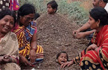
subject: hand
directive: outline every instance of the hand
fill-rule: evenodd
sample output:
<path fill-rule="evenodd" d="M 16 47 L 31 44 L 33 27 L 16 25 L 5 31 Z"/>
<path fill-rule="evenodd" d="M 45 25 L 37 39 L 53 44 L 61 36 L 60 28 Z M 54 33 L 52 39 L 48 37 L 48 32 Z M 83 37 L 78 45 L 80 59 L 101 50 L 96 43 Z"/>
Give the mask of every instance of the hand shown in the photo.
<path fill-rule="evenodd" d="M 79 32 L 75 34 L 72 36 L 75 38 L 82 38 L 86 36 L 86 32 Z"/>
<path fill-rule="evenodd" d="M 79 33 L 81 31 L 78 29 L 76 30 L 75 31 L 74 29 L 73 34 Z"/>
<path fill-rule="evenodd" d="M 8 55 L 4 55 L 2 61 L 3 64 L 7 63 L 12 62 L 12 58 Z"/>
<path fill-rule="evenodd" d="M 96 44 L 91 44 L 87 49 L 87 51 L 92 50 L 96 50 L 94 49 L 98 48 Z"/>
<path fill-rule="evenodd" d="M 74 30 L 73 32 L 73 36 L 76 37 L 76 35 L 81 31 L 77 30 Z"/>
<path fill-rule="evenodd" d="M 32 65 L 24 56 L 20 55 L 20 58 L 22 62 L 26 65 L 32 66 Z"/>
<path fill-rule="evenodd" d="M 70 62 L 66 62 L 62 64 L 61 63 L 61 68 L 65 68 L 67 65 L 68 67 L 73 64 L 73 61 L 68 61 Z"/>
<path fill-rule="evenodd" d="M 36 51 L 35 50 L 31 50 L 30 53 L 30 60 L 32 63 L 35 62 L 36 56 Z"/>

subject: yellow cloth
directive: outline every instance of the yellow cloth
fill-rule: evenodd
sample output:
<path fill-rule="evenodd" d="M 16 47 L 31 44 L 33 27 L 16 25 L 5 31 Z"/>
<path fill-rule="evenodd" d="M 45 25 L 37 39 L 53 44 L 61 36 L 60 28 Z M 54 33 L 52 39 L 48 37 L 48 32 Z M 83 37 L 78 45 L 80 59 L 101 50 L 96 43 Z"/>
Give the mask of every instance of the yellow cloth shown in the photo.
<path fill-rule="evenodd" d="M 17 35 L 19 46 L 19 54 L 23 55 L 24 57 L 29 56 L 30 51 L 31 47 L 30 45 L 31 43 L 30 44 L 31 38 L 32 38 L 34 33 L 35 33 L 36 29 L 37 28 L 33 25 L 36 23 L 31 24 L 33 23 L 30 24 L 32 25 L 25 28 L 24 26 L 19 27 L 21 26 L 17 26 L 17 27 L 13 32 Z M 43 49 L 42 46 L 38 45 L 37 44 L 37 48 L 36 53 L 43 53 Z"/>
<path fill-rule="evenodd" d="M 30 45 L 27 45 L 24 49 L 19 51 L 19 54 L 23 55 L 25 58 L 27 54 L 28 56 L 30 52 Z M 36 54 L 39 53 L 43 53 L 43 49 L 42 46 L 38 45 L 37 46 Z"/>

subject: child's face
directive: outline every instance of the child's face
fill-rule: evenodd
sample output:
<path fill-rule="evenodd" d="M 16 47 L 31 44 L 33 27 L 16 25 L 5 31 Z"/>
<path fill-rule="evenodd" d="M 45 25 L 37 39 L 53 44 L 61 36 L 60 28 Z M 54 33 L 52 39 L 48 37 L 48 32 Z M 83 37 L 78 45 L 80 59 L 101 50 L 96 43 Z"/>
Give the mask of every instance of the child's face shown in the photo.
<path fill-rule="evenodd" d="M 53 9 L 50 4 L 48 5 L 47 6 L 47 10 L 48 14 L 54 14 L 56 10 L 57 9 Z"/>
<path fill-rule="evenodd" d="M 67 54 L 65 53 L 61 53 L 59 57 L 58 58 L 58 63 L 61 64 L 67 62 Z"/>

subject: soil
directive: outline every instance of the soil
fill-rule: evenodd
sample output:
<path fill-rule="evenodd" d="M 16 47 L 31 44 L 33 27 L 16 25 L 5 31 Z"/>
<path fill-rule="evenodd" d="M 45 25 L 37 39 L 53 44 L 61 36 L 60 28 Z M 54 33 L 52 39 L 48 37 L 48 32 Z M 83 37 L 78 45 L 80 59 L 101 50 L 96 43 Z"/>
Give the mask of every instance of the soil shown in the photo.
<path fill-rule="evenodd" d="M 64 16 L 60 14 L 55 14 L 51 15 L 47 14 L 45 14 L 41 16 L 36 20 L 37 26 L 37 44 L 38 44 L 42 46 L 43 46 L 44 50 L 44 53 L 45 57 L 43 62 L 38 64 L 34 67 L 37 70 L 80 70 L 80 69 L 79 65 L 77 65 L 75 64 L 69 67 L 64 68 L 66 69 L 61 69 L 59 64 L 57 63 L 56 62 L 56 55 L 61 51 L 66 51 L 68 53 L 69 59 L 70 60 L 77 56 L 79 52 L 80 53 L 86 46 L 87 48 L 88 40 L 86 40 L 86 38 L 81 39 L 77 39 L 73 38 L 72 34 L 73 30 L 78 29 L 80 26 L 74 23 L 72 23 Z M 28 70 L 32 70 L 30 67 Z M 26 68 L 25 70 L 27 70 Z"/>

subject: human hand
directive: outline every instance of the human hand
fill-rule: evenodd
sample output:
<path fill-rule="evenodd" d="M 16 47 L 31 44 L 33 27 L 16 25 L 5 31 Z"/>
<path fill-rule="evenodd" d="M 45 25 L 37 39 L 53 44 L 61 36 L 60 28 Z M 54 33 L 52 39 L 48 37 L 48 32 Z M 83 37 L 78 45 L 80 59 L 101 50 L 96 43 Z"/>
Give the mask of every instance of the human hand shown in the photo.
<path fill-rule="evenodd" d="M 31 63 L 35 62 L 36 56 L 37 58 L 35 50 L 31 50 L 30 53 L 30 59 Z"/>
<path fill-rule="evenodd" d="M 95 44 L 91 44 L 87 49 L 87 51 L 92 50 L 94 50 L 99 47 Z"/>
<path fill-rule="evenodd" d="M 74 30 L 73 32 L 73 36 L 76 37 L 76 35 L 81 31 L 77 30 Z"/>
<path fill-rule="evenodd" d="M 12 58 L 8 55 L 4 55 L 2 60 L 1 63 L 3 64 L 7 63 L 12 62 Z"/>
<path fill-rule="evenodd" d="M 63 68 L 65 68 L 67 65 L 68 67 L 73 64 L 73 60 L 71 61 L 67 61 L 69 62 L 62 63 L 60 67 Z"/>
<path fill-rule="evenodd" d="M 32 66 L 32 65 L 24 56 L 20 55 L 20 58 L 22 62 L 26 65 Z"/>
<path fill-rule="evenodd" d="M 86 36 L 86 32 L 79 32 L 73 35 L 74 38 L 79 38 L 77 39 L 82 38 Z"/>

